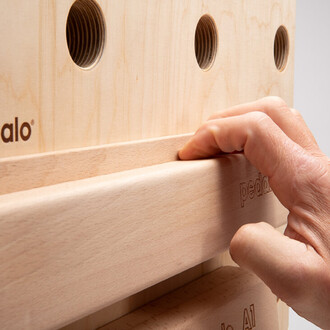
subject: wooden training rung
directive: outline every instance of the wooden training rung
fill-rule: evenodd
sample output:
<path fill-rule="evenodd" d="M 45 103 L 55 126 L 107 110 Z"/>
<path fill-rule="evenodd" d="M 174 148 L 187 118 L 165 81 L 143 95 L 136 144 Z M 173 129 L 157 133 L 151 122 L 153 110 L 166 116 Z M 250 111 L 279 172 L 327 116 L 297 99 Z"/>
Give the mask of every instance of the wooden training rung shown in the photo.
<path fill-rule="evenodd" d="M 3 323 L 8 327 L 20 321 L 23 328 L 28 314 L 33 316 L 30 327 L 46 327 L 48 323 L 58 326 L 115 302 L 206 260 L 227 249 L 232 236 L 243 223 L 261 221 L 267 221 L 277 227 L 285 222 L 287 213 L 270 190 L 266 179 L 246 161 L 244 155 L 238 154 L 209 160 L 183 162 L 179 161 L 121 172 L 103 176 L 8 194 L 0 196 L 0 243 L 1 270 Z"/>

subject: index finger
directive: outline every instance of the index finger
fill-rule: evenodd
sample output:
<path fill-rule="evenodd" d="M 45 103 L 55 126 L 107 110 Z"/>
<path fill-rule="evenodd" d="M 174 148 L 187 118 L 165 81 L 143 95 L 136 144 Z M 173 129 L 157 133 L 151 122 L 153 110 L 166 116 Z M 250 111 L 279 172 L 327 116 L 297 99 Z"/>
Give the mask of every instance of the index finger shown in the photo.
<path fill-rule="evenodd" d="M 320 151 L 316 141 L 301 115 L 297 110 L 289 108 L 285 102 L 285 101 L 278 97 L 274 96 L 268 96 L 253 102 L 237 105 L 225 110 L 216 113 L 211 116 L 209 120 L 241 115 L 250 112 L 258 111 L 262 112 L 269 116 L 273 120 L 276 125 L 280 127 L 283 132 L 295 142 L 305 149 L 310 151 L 313 153 L 317 153 Z"/>
<path fill-rule="evenodd" d="M 275 194 L 286 207 L 291 208 L 297 195 L 292 189 L 298 189 L 296 182 L 301 162 L 306 164 L 305 158 L 310 156 L 304 149 L 293 141 L 274 123 L 270 117 L 261 112 L 250 112 L 242 115 L 212 120 L 205 123 L 179 152 L 179 157 L 183 160 L 202 158 L 206 158 L 224 152 L 229 153 L 235 151 L 240 151 L 244 149 L 244 153 L 248 160 L 265 175 L 269 177 L 269 181 Z"/>

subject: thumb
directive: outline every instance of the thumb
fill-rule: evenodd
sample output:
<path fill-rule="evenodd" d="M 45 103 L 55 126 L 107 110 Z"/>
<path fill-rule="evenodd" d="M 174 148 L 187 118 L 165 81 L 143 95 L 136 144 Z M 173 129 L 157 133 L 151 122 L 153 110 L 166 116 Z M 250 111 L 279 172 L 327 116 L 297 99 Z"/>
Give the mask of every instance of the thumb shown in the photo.
<path fill-rule="evenodd" d="M 300 310 L 300 303 L 308 296 L 313 299 L 308 291 L 313 289 L 314 276 L 316 276 L 315 269 L 311 269 L 319 260 L 318 256 L 313 248 L 299 241 L 295 240 L 283 235 L 266 223 L 256 223 L 242 226 L 233 237 L 230 246 L 230 252 L 233 259 L 239 266 L 255 273 L 271 290 L 278 297 L 296 310 Z"/>

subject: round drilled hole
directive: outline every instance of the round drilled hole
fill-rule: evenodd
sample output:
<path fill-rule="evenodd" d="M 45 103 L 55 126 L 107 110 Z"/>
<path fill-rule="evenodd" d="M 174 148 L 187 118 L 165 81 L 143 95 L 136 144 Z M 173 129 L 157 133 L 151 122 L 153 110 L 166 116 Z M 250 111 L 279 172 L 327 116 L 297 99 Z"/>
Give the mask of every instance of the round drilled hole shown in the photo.
<path fill-rule="evenodd" d="M 280 26 L 277 31 L 275 36 L 274 45 L 274 58 L 275 64 L 277 68 L 279 71 L 283 71 L 286 67 L 289 53 L 289 40 L 288 33 L 285 27 L 284 26 Z"/>
<path fill-rule="evenodd" d="M 73 4 L 69 12 L 67 20 L 66 31 L 67 44 L 72 59 L 80 68 L 89 68 L 99 60 L 102 54 L 105 41 L 105 24 L 102 12 L 99 6 L 92 0 L 76 0 Z"/>
<path fill-rule="evenodd" d="M 216 26 L 214 21 L 212 17 L 208 15 L 203 15 L 200 19 L 197 25 L 195 33 L 195 53 L 197 61 L 201 69 L 206 71 L 206 70 L 210 69 L 214 62 L 216 56 L 218 44 L 218 38 Z"/>

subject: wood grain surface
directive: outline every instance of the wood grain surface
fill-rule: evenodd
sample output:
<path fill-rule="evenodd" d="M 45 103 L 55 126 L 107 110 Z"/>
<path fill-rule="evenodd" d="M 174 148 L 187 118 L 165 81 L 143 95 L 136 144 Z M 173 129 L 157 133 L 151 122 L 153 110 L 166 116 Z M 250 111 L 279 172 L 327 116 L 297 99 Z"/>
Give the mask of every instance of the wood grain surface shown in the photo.
<path fill-rule="evenodd" d="M 16 117 L 19 129 L 24 122 L 31 126 L 31 137 L 26 141 L 21 140 L 5 143 L 0 139 L 0 157 L 11 156 L 129 141 L 189 133 L 193 131 L 214 112 L 235 104 L 253 100 L 268 95 L 279 95 L 292 106 L 293 92 L 295 0 L 259 0 L 247 1 L 187 0 L 183 1 L 169 0 L 142 1 L 128 0 L 117 1 L 107 0 L 96 1 L 103 13 L 105 28 L 105 47 L 98 63 L 89 69 L 81 68 L 71 59 L 67 44 L 66 23 L 73 0 L 32 0 L 28 1 L 12 0 L 0 0 L 0 35 L 1 43 L 0 62 L 0 128 L 7 123 L 15 125 Z M 218 34 L 217 53 L 212 67 L 208 70 L 201 70 L 195 56 L 195 30 L 200 18 L 206 14 L 213 19 Z M 282 24 L 288 32 L 288 61 L 284 70 L 277 70 L 274 59 L 274 41 L 277 30 Z"/>
<path fill-rule="evenodd" d="M 236 267 L 227 266 L 219 269 L 169 294 L 164 296 L 121 318 L 101 328 L 102 330 L 157 329 L 186 329 L 197 330 L 206 329 L 210 330 L 259 329 L 275 330 L 284 329 L 283 324 L 279 324 L 278 310 L 276 306 L 277 299 L 266 285 L 254 275 Z"/>
<path fill-rule="evenodd" d="M 61 151 L 10 157 L 0 159 L 0 195 L 13 192 L 51 185 L 65 182 L 78 180 L 142 167 L 154 165 L 177 160 L 177 152 L 181 148 L 191 135 L 184 135 L 159 138 L 91 147 L 71 149 Z"/>
<path fill-rule="evenodd" d="M 229 249 L 213 258 L 195 266 L 189 269 L 141 291 L 124 299 L 106 307 L 79 320 L 61 328 L 61 330 L 92 330 L 97 329 L 133 311 L 146 304 L 195 280 L 223 266 L 238 266 L 232 259 L 229 253 Z"/>
<path fill-rule="evenodd" d="M 227 250 L 232 235 L 242 223 L 265 221 L 277 227 L 285 223 L 287 212 L 269 189 L 268 182 L 241 154 L 225 156 L 216 159 L 188 162 L 176 161 L 177 151 L 194 131 L 213 113 L 232 105 L 253 100 L 268 95 L 279 95 L 292 107 L 293 99 L 294 39 L 295 27 L 295 0 L 247 0 L 228 1 L 204 0 L 78 1 L 81 10 L 91 13 L 96 8 L 104 33 L 103 48 L 96 63 L 80 68 L 72 59 L 68 46 L 67 22 L 74 0 L 0 1 L 0 204 L 0 327 L 4 329 L 55 329 L 110 307 L 111 319 L 147 302 L 147 296 L 157 298 L 157 292 L 164 293 L 223 264 L 211 259 Z M 206 14 L 217 38 L 211 66 L 200 67 L 195 55 L 196 45 L 195 32 L 199 21 Z M 210 35 L 199 32 L 199 55 L 206 62 Z M 178 279 L 160 289 L 155 287 L 132 303 L 136 294 L 176 275 Z M 274 42 L 276 33 L 281 25 L 282 39 Z"/>
<path fill-rule="evenodd" d="M 226 252 L 222 253 L 211 259 L 157 284 L 122 300 L 116 303 L 106 307 L 60 329 L 63 330 L 91 330 L 98 329 L 107 324 L 123 316 L 132 312 L 146 304 L 195 280 L 221 267 L 228 266 L 237 266 L 231 258 L 228 249 Z M 273 314 L 278 313 L 278 321 L 279 329 L 284 330 L 288 330 L 288 308 L 286 304 L 280 301 L 277 302 L 278 311 L 273 310 Z M 276 229 L 283 234 L 286 225 L 284 225 Z M 218 295 L 222 296 L 227 291 L 227 287 Z M 181 318 L 182 322 L 181 325 L 185 326 L 185 321 Z M 273 307 L 272 303 L 269 307 L 270 311 Z M 200 309 L 205 311 L 205 305 Z M 175 313 L 176 307 L 171 311 Z M 255 294 L 252 292 L 251 297 Z M 121 320 L 118 324 L 122 324 Z M 165 327 L 165 323 L 163 323 L 163 327 Z M 168 317 L 171 318 L 170 314 Z"/>
<path fill-rule="evenodd" d="M 266 184 L 256 169 L 249 164 L 243 155 L 239 154 L 208 160 L 182 162 L 178 161 L 40 188 L 8 194 L 0 196 L 0 281 L 1 285 L 0 316 L 4 328 L 20 327 L 33 329 L 62 326 L 124 298 L 211 258 L 227 249 L 231 238 L 240 225 L 247 222 L 266 221 L 277 227 L 286 222 L 287 213 L 270 190 L 259 191 L 260 183 Z"/>

